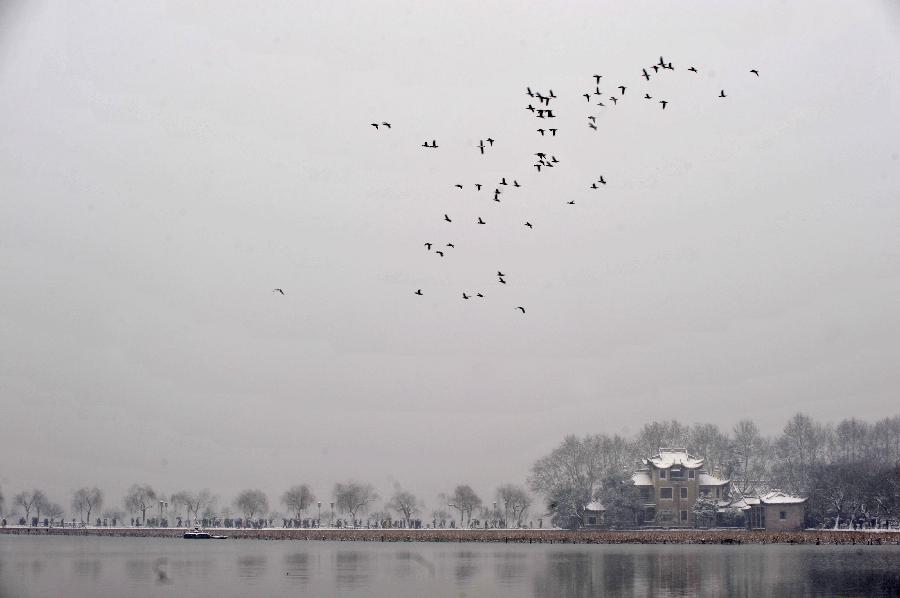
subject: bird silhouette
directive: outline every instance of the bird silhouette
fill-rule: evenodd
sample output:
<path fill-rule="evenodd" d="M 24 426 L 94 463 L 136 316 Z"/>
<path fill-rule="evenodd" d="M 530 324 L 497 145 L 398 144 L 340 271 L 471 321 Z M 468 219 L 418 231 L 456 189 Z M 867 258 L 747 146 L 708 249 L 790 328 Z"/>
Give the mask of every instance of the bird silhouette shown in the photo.
<path fill-rule="evenodd" d="M 516 187 L 520 187 L 520 184 L 516 181 L 518 180 L 514 180 L 513 182 L 513 186 Z"/>
<path fill-rule="evenodd" d="M 464 291 L 462 294 L 462 298 L 466 300 L 470 299 L 470 295 L 469 297 Z"/>
<path fill-rule="evenodd" d="M 624 86 L 618 86 L 618 88 L 621 92 L 622 97 L 623 96 L 625 95 L 625 90 L 628 89 Z"/>
<path fill-rule="evenodd" d="M 596 183 L 592 183 L 591 188 L 592 189 L 600 189 L 598 188 Z"/>
<path fill-rule="evenodd" d="M 421 296 L 423 295 L 422 290 L 420 289 L 418 289 L 414 294 Z"/>
<path fill-rule="evenodd" d="M 552 136 L 556 136 L 556 133 L 558 129 L 552 128 L 550 129 L 548 129 Z"/>
<path fill-rule="evenodd" d="M 655 71 L 653 72 L 658 73 L 659 67 L 658 65 L 652 65 L 652 67 L 651 68 Z"/>
<path fill-rule="evenodd" d="M 610 99 L 616 106 L 618 99 L 614 96 L 610 96 L 609 100 Z"/>
<path fill-rule="evenodd" d="M 377 130 L 379 127 L 380 126 L 376 123 L 371 123 L 371 127 L 372 126 Z"/>
<path fill-rule="evenodd" d="M 506 275 L 504 274 L 500 271 L 498 271 L 497 274 L 498 277 L 503 277 Z"/>
<path fill-rule="evenodd" d="M 552 89 L 549 89 L 549 91 L 548 96 L 551 98 L 555 98 L 557 97 L 554 93 Z"/>
<path fill-rule="evenodd" d="M 486 224 L 486 222 L 481 219 L 483 218 L 479 217 L 477 223 L 480 224 Z"/>
<path fill-rule="evenodd" d="M 597 130 L 598 129 L 596 125 L 592 123 L 588 123 L 589 127 L 590 127 L 595 130 Z"/>
<path fill-rule="evenodd" d="M 603 102 L 598 102 L 597 104 L 598 106 L 605 107 L 605 104 L 601 103 Z"/>
<path fill-rule="evenodd" d="M 273 288 L 273 293 L 278 293 L 282 295 L 285 295 L 284 291 L 280 288 L 275 288 L 274 290 Z"/>
<path fill-rule="evenodd" d="M 602 95 L 602 93 L 599 89 L 599 87 L 596 87 L 595 90 L 594 95 Z"/>
<path fill-rule="evenodd" d="M 501 284 L 507 284 L 505 280 L 501 277 L 498 277 Z"/>
<path fill-rule="evenodd" d="M 525 224 L 524 225 L 529 228 L 533 228 L 532 224 L 529 222 L 525 222 Z"/>
<path fill-rule="evenodd" d="M 537 129 L 537 130 L 543 137 L 545 134 L 545 130 L 543 129 Z"/>
<path fill-rule="evenodd" d="M 481 155 L 482 154 L 484 154 L 484 141 L 482 140 L 480 140 L 479 146 Z"/>
<path fill-rule="evenodd" d="M 498 183 L 501 185 L 506 185 L 508 184 L 505 179 L 505 177 L 502 177 L 500 182 Z"/>
<path fill-rule="evenodd" d="M 642 75 L 648 82 L 650 79 L 650 77 L 646 69 L 641 69 L 643 70 L 643 75 Z"/>
<path fill-rule="evenodd" d="M 463 189 L 463 185 L 461 184 L 455 184 L 455 188 L 456 187 L 460 189 Z"/>
<path fill-rule="evenodd" d="M 568 202 L 567 201 L 568 205 L 575 205 L 575 201 L 573 200 L 572 200 Z"/>
<path fill-rule="evenodd" d="M 531 91 L 530 87 L 526 87 L 526 92 L 530 97 L 534 97 L 534 93 Z"/>
<path fill-rule="evenodd" d="M 444 257 L 444 252 L 440 251 L 441 250 L 437 250 L 434 252 L 442 257 Z"/>
<path fill-rule="evenodd" d="M 535 112 L 535 108 L 530 104 L 529 104 L 526 109 L 530 111 Z"/>
<path fill-rule="evenodd" d="M 586 98 L 586 101 L 590 102 L 590 94 L 586 93 L 582 95 Z"/>
<path fill-rule="evenodd" d="M 521 310 L 522 313 L 525 314 L 525 308 L 521 306 L 519 306 L 514 309 L 517 309 Z"/>
<path fill-rule="evenodd" d="M 691 67 L 686 70 L 696 73 L 699 71 L 695 68 L 696 67 L 691 66 Z"/>
<path fill-rule="evenodd" d="M 721 90 L 719 96 L 717 97 L 723 98 L 727 97 L 724 91 L 725 90 Z"/>
<path fill-rule="evenodd" d="M 599 86 L 600 78 L 602 78 L 602 75 L 596 75 L 596 74 L 592 76 L 595 78 L 596 85 L 597 83 Z"/>
<path fill-rule="evenodd" d="M 492 146 L 494 142 L 494 139 L 490 138 L 487 138 L 487 140 L 490 146 Z"/>
<path fill-rule="evenodd" d="M 547 110 L 547 117 L 550 118 L 555 118 L 555 115 L 554 115 L 552 110 Z"/>
<path fill-rule="evenodd" d="M 596 117 L 594 116 L 588 116 L 588 119 L 594 122 L 596 122 Z"/>
<path fill-rule="evenodd" d="M 759 73 L 758 70 L 754 69 L 752 69 L 748 72 L 755 74 L 758 78 L 759 77 Z"/>
<path fill-rule="evenodd" d="M 432 244 L 431 242 L 428 242 L 424 243 L 424 245 L 427 249 L 429 251 L 431 250 Z"/>
<path fill-rule="evenodd" d="M 482 186 L 481 184 L 475 184 L 476 190 L 480 191 L 481 190 Z"/>
<path fill-rule="evenodd" d="M 391 124 L 387 122 L 382 122 L 381 124 L 386 127 L 389 128 L 391 128 Z"/>
<path fill-rule="evenodd" d="M 603 176 L 601 176 L 598 181 L 599 182 L 604 185 L 607 184 Z"/>
<path fill-rule="evenodd" d="M 553 163 L 557 163 L 559 162 L 557 158 L 555 156 L 551 155 L 551 162 Z"/>
<path fill-rule="evenodd" d="M 476 296 L 480 298 L 482 298 L 485 296 L 481 293 L 476 293 Z"/>
<path fill-rule="evenodd" d="M 664 100 L 660 100 L 660 102 L 658 102 L 662 104 L 662 109 L 665 109 L 666 105 L 667 105 L 668 101 Z"/>
<path fill-rule="evenodd" d="M 670 70 L 674 70 L 673 64 L 670 60 L 670 62 L 662 67 L 662 68 Z"/>
<path fill-rule="evenodd" d="M 542 164 L 538 164 L 540 163 L 532 165 L 537 169 L 538 172 L 540 172 Z"/>
<path fill-rule="evenodd" d="M 452 221 L 446 213 L 444 216 L 445 221 L 449 222 L 453 222 Z"/>
<path fill-rule="evenodd" d="M 645 93 L 645 99 L 652 99 L 652 96 L 649 95 L 649 93 Z"/>
<path fill-rule="evenodd" d="M 665 62 L 662 56 L 660 56 L 659 65 L 659 66 L 664 67 L 666 63 Z"/>

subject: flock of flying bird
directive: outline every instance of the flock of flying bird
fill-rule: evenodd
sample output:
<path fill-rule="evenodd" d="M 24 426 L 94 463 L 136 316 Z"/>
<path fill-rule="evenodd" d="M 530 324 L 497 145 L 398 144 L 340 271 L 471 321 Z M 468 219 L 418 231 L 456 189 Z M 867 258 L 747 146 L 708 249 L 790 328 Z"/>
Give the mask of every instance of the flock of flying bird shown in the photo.
<path fill-rule="evenodd" d="M 558 98 L 551 88 L 546 94 L 526 86 L 526 95 L 531 99 L 526 108 L 537 119 L 554 119 L 558 117 L 551 106 L 551 101 Z M 628 86 L 620 84 L 614 88 L 618 92 L 615 96 L 600 90 L 602 75 L 594 74 L 594 89 L 581 94 L 589 104 L 596 98 L 598 107 L 607 108 L 604 98 L 614 106 L 625 99 Z M 643 68 L 640 76 L 647 82 L 666 71 L 676 71 L 674 64 L 660 56 L 659 61 L 651 66 Z M 544 152 L 536 152 L 534 166 L 539 174 L 557 166 L 561 162 L 555 155 Z M 495 186 L 491 196 L 494 202 L 501 203 L 501 197 L 507 187 L 518 188 L 522 186 L 515 178 L 508 182 L 506 177 L 502 177 Z M 442 248 L 433 248 L 435 244 L 427 240 L 424 244 L 425 249 L 443 258 L 446 251 L 455 248 L 454 243 L 446 243 Z M 541 137 L 556 137 L 560 128 L 547 125 L 536 129 Z M 479 141 L 476 147 L 483 156 L 486 149 L 493 148 L 496 140 L 489 137 Z M 462 300 L 481 299 L 485 297 L 484 293 L 461 291 Z M 606 178 L 602 175 L 588 187 L 595 191 L 608 184 Z M 375 130 L 392 129 L 390 123 L 383 121 L 370 123 Z M 594 131 L 598 130 L 596 115 L 588 115 L 587 126 Z M 420 145 L 424 148 L 435 149 L 439 147 L 436 140 L 432 139 L 430 143 L 427 139 Z M 506 276 L 502 271 L 497 270 L 497 284 L 507 285 Z M 662 111 L 671 103 L 668 99 L 658 98 Z M 453 224 L 454 219 L 444 212 L 442 221 Z M 700 71 L 695 66 L 689 66 L 686 71 L 699 75 Z M 479 216 L 475 222 L 478 226 L 488 224 Z M 519 310 L 523 315 L 526 311 L 524 306 L 514 306 L 513 310 Z M 533 225 L 529 220 L 523 223 L 524 228 L 533 229 Z M 657 99 L 645 91 L 643 100 Z M 479 193 L 485 186 L 477 182 L 474 186 Z M 717 98 L 727 98 L 725 90 L 721 89 Z M 420 288 L 413 293 L 418 296 L 423 296 L 425 292 Z M 759 78 L 759 71 L 754 68 L 748 71 Z M 284 289 L 276 288 L 272 292 L 284 295 Z M 575 205 L 575 200 L 568 200 L 567 205 Z M 461 190 L 464 185 L 457 183 L 455 187 Z"/>

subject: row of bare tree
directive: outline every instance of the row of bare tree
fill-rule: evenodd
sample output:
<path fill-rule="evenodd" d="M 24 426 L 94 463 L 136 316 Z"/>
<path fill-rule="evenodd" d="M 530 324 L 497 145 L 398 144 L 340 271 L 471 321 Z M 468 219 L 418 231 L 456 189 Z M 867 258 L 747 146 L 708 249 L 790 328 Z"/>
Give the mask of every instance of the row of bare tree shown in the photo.
<path fill-rule="evenodd" d="M 141 524 L 146 524 L 148 513 L 153 516 L 162 503 L 165 507 L 164 516 L 174 515 L 185 522 L 231 518 L 231 508 L 218 509 L 218 497 L 207 489 L 196 491 L 182 490 L 166 496 L 147 484 L 135 484 L 129 488 L 123 499 L 124 510 L 108 509 L 100 515 L 103 519 L 123 521 L 126 512 L 134 515 Z M 498 520 L 501 516 L 521 523 L 531 504 L 531 498 L 523 487 L 507 484 L 498 488 L 493 509 L 488 508 L 469 485 L 458 485 L 452 494 L 442 494 L 438 497 L 439 505 L 432 513 L 435 520 L 445 520 L 450 518 L 443 505 L 459 511 L 460 523 L 472 520 L 473 516 L 484 521 Z M 371 484 L 350 480 L 335 484 L 329 506 L 353 520 L 359 520 L 370 512 L 380 497 Z M 36 489 L 18 493 L 13 500 L 14 509 L 20 510 L 26 523 L 44 517 L 53 520 L 62 519 L 65 510 L 58 504 L 51 502 L 43 491 Z M 376 520 L 392 519 L 391 512 L 408 524 L 424 511 L 424 503 L 415 494 L 396 485 L 383 509 L 372 513 Z M 313 505 L 317 506 L 315 517 L 320 518 L 321 504 L 308 484 L 299 484 L 288 489 L 281 495 L 281 501 L 292 519 L 300 520 L 306 518 Z M 73 492 L 71 503 L 73 518 L 88 525 L 99 514 L 103 504 L 104 494 L 99 488 L 79 488 Z M 271 513 L 268 497 L 262 490 L 247 489 L 240 492 L 231 503 L 247 522 Z M 0 515 L 3 515 L 4 497 L 0 491 Z M 497 507 L 498 503 L 504 507 L 502 512 Z"/>

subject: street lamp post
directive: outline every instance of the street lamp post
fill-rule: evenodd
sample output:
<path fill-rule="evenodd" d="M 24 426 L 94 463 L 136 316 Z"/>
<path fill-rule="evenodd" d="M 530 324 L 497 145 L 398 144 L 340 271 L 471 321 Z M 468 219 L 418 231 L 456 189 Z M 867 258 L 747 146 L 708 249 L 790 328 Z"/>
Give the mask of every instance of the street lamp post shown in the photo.
<path fill-rule="evenodd" d="M 159 516 L 158 523 L 157 527 L 162 527 L 162 518 L 163 508 L 168 506 L 167 502 L 163 500 L 159 500 Z"/>
<path fill-rule="evenodd" d="M 497 525 L 497 503 L 495 500 L 493 503 L 493 510 L 494 526 L 496 529 Z"/>
<path fill-rule="evenodd" d="M 503 512 L 505 513 L 504 518 L 504 527 L 508 529 L 508 500 L 504 500 L 505 511 Z"/>
<path fill-rule="evenodd" d="M 321 527 L 321 510 L 322 502 L 318 500 L 317 504 L 318 508 L 317 525 L 317 526 Z"/>
<path fill-rule="evenodd" d="M 334 525 L 334 502 L 330 502 L 331 510 L 331 515 L 330 526 L 333 527 Z"/>

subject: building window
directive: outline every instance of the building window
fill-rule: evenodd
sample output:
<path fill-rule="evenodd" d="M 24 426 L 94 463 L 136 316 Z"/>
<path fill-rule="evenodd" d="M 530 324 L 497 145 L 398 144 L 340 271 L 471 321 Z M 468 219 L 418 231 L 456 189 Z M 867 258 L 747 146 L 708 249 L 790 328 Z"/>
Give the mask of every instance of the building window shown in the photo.
<path fill-rule="evenodd" d="M 673 489 L 670 487 L 664 487 L 660 489 L 660 499 L 666 499 L 671 500 L 673 497 Z"/>
<path fill-rule="evenodd" d="M 652 501 L 653 497 L 653 486 L 644 486 L 639 489 L 641 499 L 646 502 Z"/>
<path fill-rule="evenodd" d="M 686 487 L 681 487 L 680 490 L 680 496 L 683 500 L 688 498 L 688 488 Z"/>
<path fill-rule="evenodd" d="M 709 497 L 710 493 L 710 489 L 709 488 L 701 487 L 699 491 L 699 494 L 704 497 Z"/>
<path fill-rule="evenodd" d="M 674 479 L 683 479 L 684 475 L 683 469 L 679 468 L 673 468 L 671 471 L 671 478 Z"/>
<path fill-rule="evenodd" d="M 779 519 L 781 520 L 785 520 L 786 518 L 786 512 L 784 511 L 780 511 L 779 514 Z"/>
<path fill-rule="evenodd" d="M 718 486 L 716 489 L 716 497 L 719 498 L 720 498 L 720 489 Z"/>
<path fill-rule="evenodd" d="M 682 522 L 686 522 L 688 518 L 688 511 L 686 510 L 681 510 L 680 513 L 680 518 Z"/>
<path fill-rule="evenodd" d="M 596 516 L 590 516 L 588 519 L 588 524 L 591 525 L 596 525 L 597 520 Z"/>
<path fill-rule="evenodd" d="M 659 521 L 664 522 L 671 521 L 673 517 L 673 511 L 670 509 L 661 509 L 659 512 Z"/>
<path fill-rule="evenodd" d="M 689 470 L 688 476 L 690 479 L 694 479 L 695 475 L 695 473 L 693 469 Z"/>
<path fill-rule="evenodd" d="M 662 469 L 660 470 L 659 471 L 659 479 L 666 479 L 666 470 Z"/>

